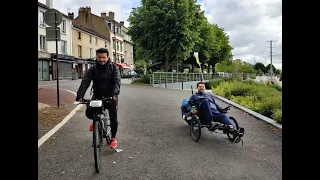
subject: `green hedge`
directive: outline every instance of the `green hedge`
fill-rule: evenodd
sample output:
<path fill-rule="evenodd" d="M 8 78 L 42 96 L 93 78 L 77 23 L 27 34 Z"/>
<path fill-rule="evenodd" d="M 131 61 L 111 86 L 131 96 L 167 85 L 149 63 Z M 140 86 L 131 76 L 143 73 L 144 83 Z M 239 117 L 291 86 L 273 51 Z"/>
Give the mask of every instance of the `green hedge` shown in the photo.
<path fill-rule="evenodd" d="M 280 123 L 282 122 L 282 92 L 276 88 L 271 86 L 267 87 L 264 85 L 256 82 L 252 80 L 246 80 L 248 81 L 240 82 L 235 81 L 225 82 L 221 83 L 218 87 L 212 89 L 213 93 L 231 100 L 232 101 L 243 106 L 261 114 L 270 118 L 271 118 Z"/>
<path fill-rule="evenodd" d="M 150 80 L 151 74 L 145 74 L 147 75 L 142 75 L 140 78 L 133 81 L 132 84 L 150 84 Z"/>

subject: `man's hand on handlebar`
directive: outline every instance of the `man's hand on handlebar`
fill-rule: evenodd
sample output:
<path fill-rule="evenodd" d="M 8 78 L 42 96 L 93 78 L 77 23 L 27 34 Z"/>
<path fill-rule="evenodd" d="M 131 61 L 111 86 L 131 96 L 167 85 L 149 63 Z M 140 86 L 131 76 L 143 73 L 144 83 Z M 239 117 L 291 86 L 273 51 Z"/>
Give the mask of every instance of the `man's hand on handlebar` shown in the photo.
<path fill-rule="evenodd" d="M 222 109 L 220 109 L 218 110 L 222 113 L 227 113 L 228 110 L 230 110 L 230 106 L 228 106 Z"/>

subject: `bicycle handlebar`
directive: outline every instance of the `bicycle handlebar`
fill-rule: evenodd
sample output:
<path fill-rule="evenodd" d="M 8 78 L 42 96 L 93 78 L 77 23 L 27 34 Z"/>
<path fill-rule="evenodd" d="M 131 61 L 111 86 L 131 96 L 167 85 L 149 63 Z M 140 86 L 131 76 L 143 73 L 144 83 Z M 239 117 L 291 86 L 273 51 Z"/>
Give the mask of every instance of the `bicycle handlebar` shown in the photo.
<path fill-rule="evenodd" d="M 100 100 L 104 102 L 109 102 L 114 99 L 112 98 L 114 97 L 110 97 L 106 98 L 104 97 L 100 99 L 81 99 L 81 101 L 76 101 L 72 104 L 86 104 L 90 103 L 90 101 Z"/>

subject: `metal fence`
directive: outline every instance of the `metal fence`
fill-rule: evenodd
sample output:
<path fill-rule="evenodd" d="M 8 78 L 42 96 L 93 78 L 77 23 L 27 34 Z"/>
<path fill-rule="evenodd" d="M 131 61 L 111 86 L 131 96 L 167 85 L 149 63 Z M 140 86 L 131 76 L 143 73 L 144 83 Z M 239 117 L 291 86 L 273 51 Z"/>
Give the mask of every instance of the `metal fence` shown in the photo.
<path fill-rule="evenodd" d="M 150 83 L 153 87 L 170 88 L 187 89 L 191 88 L 191 86 L 195 87 L 197 82 L 202 81 L 207 82 L 213 79 L 220 78 L 232 78 L 236 77 L 243 78 L 245 74 L 241 73 L 220 73 L 222 74 L 217 73 L 213 75 L 212 73 L 185 73 L 165 72 L 154 72 L 150 78 Z"/>
<path fill-rule="evenodd" d="M 173 88 L 179 88 L 183 89 L 191 83 L 193 84 L 200 81 L 208 81 L 213 78 L 213 77 L 212 73 L 185 73 L 165 72 L 154 72 L 151 77 L 150 80 L 150 85 L 151 83 L 153 87 Z"/>

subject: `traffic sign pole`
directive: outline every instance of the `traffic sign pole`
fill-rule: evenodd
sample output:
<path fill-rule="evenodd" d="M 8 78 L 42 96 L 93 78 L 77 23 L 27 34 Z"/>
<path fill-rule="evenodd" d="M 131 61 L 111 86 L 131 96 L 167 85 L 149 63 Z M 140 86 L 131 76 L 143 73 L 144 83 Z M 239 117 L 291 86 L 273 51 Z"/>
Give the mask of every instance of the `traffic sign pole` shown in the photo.
<path fill-rule="evenodd" d="M 57 77 L 57 104 L 58 108 L 60 104 L 59 87 L 59 69 L 58 54 L 58 36 L 57 25 L 58 27 L 57 22 L 58 24 L 57 18 L 58 14 L 59 13 L 55 12 L 55 30 L 56 46 L 56 62 L 57 68 L 56 66 L 57 72 L 56 71 Z"/>
<path fill-rule="evenodd" d="M 60 35 L 60 29 L 57 27 L 61 24 L 62 20 L 62 14 L 58 11 L 55 9 L 50 9 L 48 10 L 47 10 L 44 17 L 45 23 L 49 26 L 54 27 L 55 34 L 54 35 L 55 38 L 48 38 L 48 41 L 52 41 L 54 40 L 56 44 L 56 66 L 57 84 L 57 105 L 59 108 L 60 103 L 59 88 L 59 74 L 58 49 L 58 42 L 60 39 L 58 35 Z M 47 33 L 51 35 L 52 34 L 47 32 L 51 32 L 52 28 L 48 28 L 47 26 L 46 31 Z M 53 34 L 52 35 L 53 37 Z"/>

